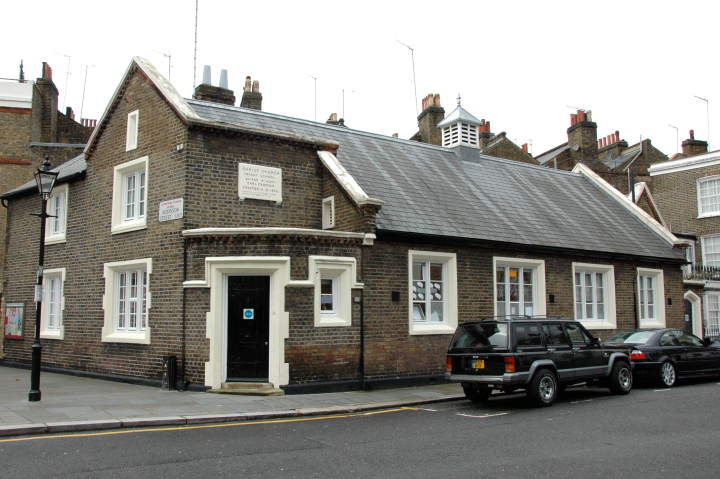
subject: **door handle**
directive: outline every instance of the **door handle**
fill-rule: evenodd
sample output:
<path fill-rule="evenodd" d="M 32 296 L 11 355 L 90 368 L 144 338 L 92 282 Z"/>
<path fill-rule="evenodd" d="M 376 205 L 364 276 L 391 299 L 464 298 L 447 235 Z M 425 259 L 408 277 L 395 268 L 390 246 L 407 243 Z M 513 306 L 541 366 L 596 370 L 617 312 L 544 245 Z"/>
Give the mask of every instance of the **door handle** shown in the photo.
<path fill-rule="evenodd" d="M 264 344 L 266 346 L 268 346 L 269 342 L 267 341 L 265 341 Z"/>

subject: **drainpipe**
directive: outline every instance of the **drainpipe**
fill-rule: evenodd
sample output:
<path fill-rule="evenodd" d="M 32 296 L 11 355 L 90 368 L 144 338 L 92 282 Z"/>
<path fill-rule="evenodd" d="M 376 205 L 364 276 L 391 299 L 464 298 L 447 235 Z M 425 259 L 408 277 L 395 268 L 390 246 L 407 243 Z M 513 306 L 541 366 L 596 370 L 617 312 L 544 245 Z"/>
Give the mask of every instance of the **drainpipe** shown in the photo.
<path fill-rule="evenodd" d="M 359 365 L 360 386 L 362 391 L 366 389 L 365 376 L 365 356 L 364 311 L 364 289 L 363 289 L 360 296 L 360 332 L 359 330 L 360 340 Z M 364 255 L 365 247 L 361 246 L 361 259 L 360 263 L 361 279 L 363 283 L 365 282 L 364 271 Z"/>
<path fill-rule="evenodd" d="M 186 289 L 183 284 L 182 290 L 182 357 L 181 361 L 182 373 L 181 382 L 183 390 L 187 390 L 186 373 L 186 296 Z M 187 280 L 187 238 L 183 238 L 183 283 Z"/>

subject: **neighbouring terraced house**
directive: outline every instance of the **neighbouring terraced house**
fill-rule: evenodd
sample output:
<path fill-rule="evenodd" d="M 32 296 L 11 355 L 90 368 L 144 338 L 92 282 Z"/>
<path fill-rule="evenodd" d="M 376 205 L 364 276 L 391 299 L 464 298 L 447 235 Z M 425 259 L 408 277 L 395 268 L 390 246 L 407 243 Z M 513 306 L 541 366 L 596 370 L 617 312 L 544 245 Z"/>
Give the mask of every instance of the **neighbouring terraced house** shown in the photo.
<path fill-rule="evenodd" d="M 247 82 L 240 108 L 231 90 L 202 83 L 192 99 L 185 99 L 146 59 L 133 59 L 82 155 L 60 165 L 57 190 L 66 196 L 62 232 L 46 239 L 45 304 L 42 326 L 45 366 L 131 380 L 156 381 L 162 373 L 162 357 L 177 356 L 180 384 L 220 390 L 234 382 L 264 382 L 288 392 L 340 388 L 402 380 L 431 380 L 443 377 L 446 348 L 458 322 L 505 314 L 556 315 L 578 319 L 600 336 L 635 327 L 682 326 L 684 243 L 581 163 L 566 172 L 484 155 L 459 112 L 440 127 L 446 146 L 428 144 L 263 112 L 258 84 Z M 38 229 L 37 218 L 29 216 L 39 203 L 32 183 L 2 195 L 8 204 L 8 243 L 5 278 L 7 299 L 32 311 Z M 6 341 L 8 363 L 28 363 L 32 334 L 23 337 Z M 33 331 L 32 314 L 25 314 L 24 330 Z"/>

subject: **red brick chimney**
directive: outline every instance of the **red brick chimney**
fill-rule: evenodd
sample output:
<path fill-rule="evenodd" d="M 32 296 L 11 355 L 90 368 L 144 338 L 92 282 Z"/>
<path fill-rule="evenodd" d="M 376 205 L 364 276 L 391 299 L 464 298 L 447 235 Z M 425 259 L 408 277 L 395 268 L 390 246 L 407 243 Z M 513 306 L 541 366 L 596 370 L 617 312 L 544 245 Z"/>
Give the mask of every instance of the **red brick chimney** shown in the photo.
<path fill-rule="evenodd" d="M 571 124 L 567 131 L 570 156 L 578 161 L 596 159 L 598 147 L 597 130 L 597 124 L 592 121 L 591 111 L 577 110 L 577 112 L 570 115 Z"/>
<path fill-rule="evenodd" d="M 436 126 L 445 118 L 445 111 L 440 102 L 440 94 L 427 94 L 422 101 L 422 112 L 417 116 L 419 131 L 419 141 L 436 145 L 442 145 L 442 138 L 441 129 Z"/>
<path fill-rule="evenodd" d="M 683 157 L 689 157 L 707 153 L 708 149 L 708 145 L 707 141 L 697 140 L 694 137 L 694 130 L 689 130 L 689 138 L 682 142 L 682 153 Z"/>

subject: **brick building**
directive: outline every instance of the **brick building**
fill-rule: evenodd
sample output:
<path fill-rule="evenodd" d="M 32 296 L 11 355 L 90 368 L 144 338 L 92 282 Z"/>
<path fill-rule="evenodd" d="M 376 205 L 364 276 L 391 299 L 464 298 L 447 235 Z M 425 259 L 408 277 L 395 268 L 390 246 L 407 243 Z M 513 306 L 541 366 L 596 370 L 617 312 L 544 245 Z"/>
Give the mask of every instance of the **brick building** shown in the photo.
<path fill-rule="evenodd" d="M 683 153 L 674 156 L 672 160 L 652 165 L 648 170 L 652 180 L 651 186 L 654 202 L 670 230 L 687 240 L 690 246 L 687 250 L 687 259 L 691 264 L 684 267 L 686 327 L 700 337 L 720 335 L 720 151 L 707 153 L 707 142 L 695 139 L 692 129 L 689 138 L 682 143 Z"/>
<path fill-rule="evenodd" d="M 291 391 L 442 377 L 447 345 L 458 323 L 492 315 L 522 314 L 574 316 L 602 337 L 620 328 L 682 325 L 682 250 L 678 239 L 581 163 L 571 173 L 492 157 L 465 141 L 443 147 L 263 112 L 256 87 L 244 88 L 248 107 L 234 107 L 234 93 L 206 83 L 196 88 L 195 99 L 184 99 L 148 61 L 134 58 L 85 149 L 84 154 L 58 167 L 60 186 L 67 201 L 64 235 L 47 246 L 43 320 L 44 365 L 136 380 L 155 381 L 161 376 L 163 355 L 178 356 L 181 383 L 218 390 L 254 380 Z M 36 203 L 31 182 L 2 196 L 9 204 L 7 298 L 32 309 L 37 222 L 28 215 Z M 29 362 L 31 337 L 7 340 L 7 362 Z M 469 118 L 459 115 L 443 128 L 461 130 Z M 25 331 L 33 331 L 32 314 L 24 315 Z"/>
<path fill-rule="evenodd" d="M 540 165 L 553 168 L 571 170 L 579 163 L 583 163 L 620 191 L 626 193 L 630 193 L 628 172 L 632 174 L 634 182 L 649 182 L 648 169 L 650 165 L 667 160 L 667 156 L 652 145 L 651 140 L 646 139 L 629 146 L 617 130 L 609 135 L 598 139 L 597 125 L 592 119 L 592 112 L 579 110 L 570 116 L 570 126 L 567 130 L 568 141 L 534 157 Z"/>
<path fill-rule="evenodd" d="M 460 97 L 458 96 L 456 108 L 445 118 L 445 109 L 441 106 L 439 94 L 428 94 L 422 101 L 422 111 L 418 117 L 418 132 L 409 139 L 445 147 L 463 144 L 477 148 L 482 153 L 487 155 L 537 165 L 536 161 L 529 152 L 527 143 L 519 146 L 507 137 L 506 132 L 496 134 L 491 132 L 491 122 L 484 119 L 479 120 L 461 106 Z"/>
<path fill-rule="evenodd" d="M 93 121 L 86 121 L 82 124 L 75 121 L 72 108 L 67 108 L 65 114 L 58 111 L 58 90 L 52 80 L 52 70 L 47 63 L 43 63 L 42 76 L 35 81 L 25 80 L 22 64 L 17 80 L 0 80 L 0 191 L 7 191 L 20 185 L 29 180 L 46 155 L 60 163 L 81 153 L 92 130 Z M 6 225 L 6 208 L 0 208 L 0 279 L 4 262 Z M 3 282 L 0 280 L 0 311 L 5 312 L 3 297 Z M 2 338 L 0 338 L 0 357 L 2 354 Z"/>

